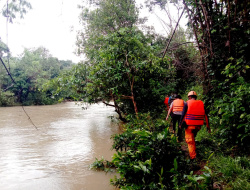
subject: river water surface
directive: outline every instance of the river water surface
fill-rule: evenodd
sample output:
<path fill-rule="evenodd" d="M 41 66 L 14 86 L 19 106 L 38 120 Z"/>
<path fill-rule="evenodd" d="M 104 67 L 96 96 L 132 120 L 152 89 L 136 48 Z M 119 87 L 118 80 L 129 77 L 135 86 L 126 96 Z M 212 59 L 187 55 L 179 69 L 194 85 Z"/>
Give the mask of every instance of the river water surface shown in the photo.
<path fill-rule="evenodd" d="M 116 189 L 108 182 L 115 174 L 94 171 L 89 169 L 89 165 L 94 162 L 95 158 L 101 159 L 102 155 L 106 160 L 110 160 L 115 151 L 111 151 L 112 141 L 109 137 L 115 133 L 119 133 L 119 128 L 107 117 L 115 115 L 113 108 L 100 104 L 95 104 L 88 107 L 88 109 L 84 110 L 73 102 L 60 103 L 62 104 L 43 106 L 28 106 L 24 108 L 38 129 L 33 126 L 21 107 L 14 107 L 0 108 L 0 189 L 3 190 L 111 190 Z"/>

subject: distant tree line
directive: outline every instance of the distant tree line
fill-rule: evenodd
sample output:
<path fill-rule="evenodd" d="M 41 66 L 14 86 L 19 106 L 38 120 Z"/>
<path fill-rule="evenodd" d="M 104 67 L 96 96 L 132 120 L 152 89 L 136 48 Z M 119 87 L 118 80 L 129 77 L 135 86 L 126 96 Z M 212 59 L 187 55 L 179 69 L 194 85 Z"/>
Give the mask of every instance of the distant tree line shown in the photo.
<path fill-rule="evenodd" d="M 53 104 L 59 101 L 53 95 L 53 91 L 49 89 L 45 91 L 43 87 L 47 82 L 57 77 L 64 71 L 69 70 L 73 66 L 73 62 L 68 60 L 67 61 L 59 60 L 56 58 L 51 56 L 48 50 L 42 47 L 34 49 L 25 49 L 23 53 L 18 57 L 12 57 L 2 56 L 1 59 L 2 61 L 0 67 L 0 106 L 7 106 L 19 104 L 26 105 L 40 105 Z"/>

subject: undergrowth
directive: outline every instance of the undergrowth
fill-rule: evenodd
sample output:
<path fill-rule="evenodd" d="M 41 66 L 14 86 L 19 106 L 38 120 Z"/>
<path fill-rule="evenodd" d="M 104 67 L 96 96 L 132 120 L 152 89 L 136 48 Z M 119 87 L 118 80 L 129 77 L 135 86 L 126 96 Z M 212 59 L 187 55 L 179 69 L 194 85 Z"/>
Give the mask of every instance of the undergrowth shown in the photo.
<path fill-rule="evenodd" d="M 230 156 L 218 155 L 217 155 L 213 157 L 212 156 L 211 160 L 208 165 L 213 169 L 215 184 L 216 187 L 224 189 L 228 189 L 243 190 L 250 189 L 250 181 L 249 183 L 250 175 L 250 162 L 249 158 L 245 157 L 236 157 L 234 158 Z"/>
<path fill-rule="evenodd" d="M 95 169 L 107 171 L 115 171 L 120 175 L 111 179 L 111 184 L 121 189 L 139 190 L 144 189 L 148 190 L 183 189 L 198 189 L 206 190 L 215 189 L 250 189 L 249 182 L 249 158 L 245 156 L 236 156 L 232 155 L 233 148 L 223 143 L 222 139 L 217 139 L 217 135 L 218 131 L 213 128 L 211 134 L 207 133 L 206 129 L 203 125 L 196 138 L 197 154 L 197 158 L 194 162 L 187 158 L 187 149 L 183 150 L 183 146 L 186 146 L 186 142 L 178 143 L 175 135 L 171 133 L 170 126 L 170 122 L 165 121 L 166 112 L 161 114 L 158 119 L 153 119 L 149 114 L 139 114 L 137 117 L 127 116 L 128 123 L 124 125 L 123 133 L 112 135 L 113 147 L 116 151 L 111 162 L 102 159 L 96 161 L 90 166 Z"/>

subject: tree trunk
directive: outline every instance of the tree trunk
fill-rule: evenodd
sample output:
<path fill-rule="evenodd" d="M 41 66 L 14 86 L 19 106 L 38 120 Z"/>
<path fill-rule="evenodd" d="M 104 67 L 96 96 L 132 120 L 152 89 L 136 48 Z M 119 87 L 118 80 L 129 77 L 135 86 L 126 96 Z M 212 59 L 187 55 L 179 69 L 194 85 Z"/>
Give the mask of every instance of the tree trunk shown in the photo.
<path fill-rule="evenodd" d="M 118 115 L 120 120 L 124 122 L 128 121 L 123 117 L 121 112 L 120 109 L 120 108 L 116 102 L 114 98 L 113 97 L 114 103 L 114 105 L 108 103 L 103 100 L 102 101 L 106 106 L 110 106 L 115 108 L 115 111 Z"/>
<path fill-rule="evenodd" d="M 133 69 L 131 69 L 133 68 L 129 66 L 128 58 L 127 57 L 127 53 L 126 56 L 126 61 L 125 63 L 128 68 L 130 68 L 130 72 L 131 73 L 127 72 L 127 74 L 129 81 L 131 93 L 131 95 L 130 99 L 132 100 L 134 107 L 134 108 L 136 115 L 138 115 L 138 111 L 136 103 L 134 96 L 133 89 L 134 82 L 134 78 L 133 74 L 131 78 L 130 73 L 131 75 Z"/>
<path fill-rule="evenodd" d="M 137 116 L 138 112 L 138 111 L 136 103 L 134 96 L 133 90 L 134 80 L 134 75 L 132 78 L 132 81 L 130 81 L 131 91 L 131 99 L 133 103 L 134 107 L 134 109 Z"/>

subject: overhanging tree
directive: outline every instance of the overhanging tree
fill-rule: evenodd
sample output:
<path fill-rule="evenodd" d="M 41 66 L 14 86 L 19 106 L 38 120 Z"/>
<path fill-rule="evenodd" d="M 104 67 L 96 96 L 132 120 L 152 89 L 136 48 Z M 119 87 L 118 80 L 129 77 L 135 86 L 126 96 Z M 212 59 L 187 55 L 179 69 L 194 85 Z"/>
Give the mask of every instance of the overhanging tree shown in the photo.
<path fill-rule="evenodd" d="M 24 18 L 24 16 L 32 7 L 28 0 L 18 0 L 20 1 L 13 0 L 9 0 L 11 1 L 6 1 L 4 4 L 3 1 L 0 5 L 0 12 L 2 16 L 6 18 L 8 24 L 9 22 L 13 24 L 13 20 L 17 18 L 17 17 Z M 4 55 L 4 54 L 8 54 L 10 53 L 9 49 L 5 43 L 1 40 L 1 35 L 0 38 L 0 55 L 1 59 Z"/>
<path fill-rule="evenodd" d="M 100 1 L 97 9 L 91 11 L 87 9 L 83 10 L 81 19 L 85 24 L 85 30 L 79 34 L 79 53 L 85 53 L 88 58 L 91 69 L 89 82 L 86 89 L 89 95 L 88 102 L 96 102 L 101 100 L 106 103 L 112 99 L 114 102 L 114 106 L 121 119 L 123 113 L 136 113 L 145 111 L 149 111 L 149 107 L 162 102 L 160 89 L 163 89 L 166 82 L 166 77 L 171 78 L 172 68 L 168 66 L 168 58 L 161 59 L 155 55 L 161 47 L 152 45 L 153 38 L 145 35 L 136 25 L 142 23 L 138 16 L 138 10 L 135 5 L 135 1 L 131 0 L 125 0 L 121 1 L 115 0 L 107 0 L 105 1 Z"/>

